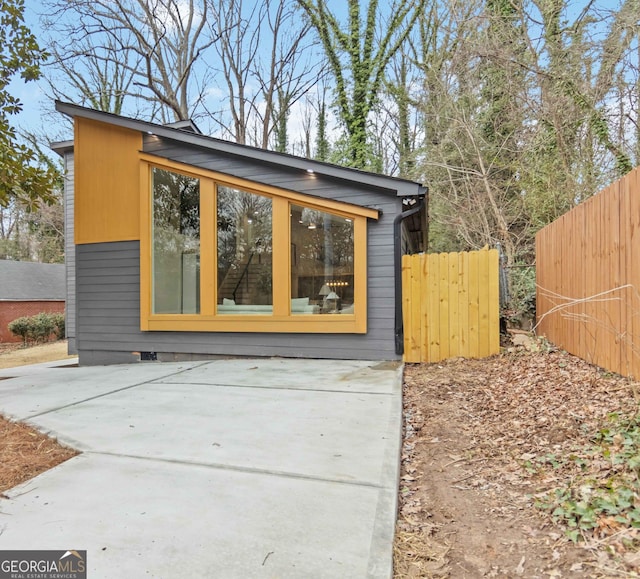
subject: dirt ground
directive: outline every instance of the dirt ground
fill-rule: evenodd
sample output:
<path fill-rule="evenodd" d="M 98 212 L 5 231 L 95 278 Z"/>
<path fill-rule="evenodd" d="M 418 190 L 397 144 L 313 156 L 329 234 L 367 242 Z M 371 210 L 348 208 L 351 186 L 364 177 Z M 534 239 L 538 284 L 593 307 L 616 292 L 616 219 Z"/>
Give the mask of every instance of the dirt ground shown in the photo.
<path fill-rule="evenodd" d="M 634 416 L 638 410 L 636 384 L 605 372 L 563 352 L 549 351 L 532 353 L 513 348 L 511 353 L 483 360 L 455 360 L 429 365 L 407 365 L 405 372 L 404 401 L 405 434 L 403 447 L 399 513 L 394 556 L 395 578 L 434 577 L 468 578 L 485 577 L 639 577 L 638 529 L 625 528 L 611 518 L 609 527 L 601 520 L 576 543 L 568 539 L 564 528 L 536 505 L 536 499 L 549 490 L 572 485 L 574 473 L 560 458 L 589 443 L 613 412 Z M 556 467 L 535 468 L 531 467 L 552 462 Z"/>
<path fill-rule="evenodd" d="M 16 366 L 33 364 L 71 358 L 67 353 L 67 340 L 58 341 L 25 348 L 19 343 L 0 343 L 0 369 L 10 368 Z"/>

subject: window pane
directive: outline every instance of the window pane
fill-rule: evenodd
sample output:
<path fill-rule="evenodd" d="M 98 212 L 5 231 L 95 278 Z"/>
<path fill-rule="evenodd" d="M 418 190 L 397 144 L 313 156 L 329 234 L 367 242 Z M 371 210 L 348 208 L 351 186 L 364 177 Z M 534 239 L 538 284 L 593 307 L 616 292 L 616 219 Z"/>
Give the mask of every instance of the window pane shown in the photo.
<path fill-rule="evenodd" d="M 268 315 L 272 314 L 272 202 L 270 198 L 223 186 L 217 186 L 217 202 L 218 300 L 217 313 L 222 314 L 237 314 Z"/>
<path fill-rule="evenodd" d="M 347 218 L 296 205 L 291 205 L 291 269 L 291 314 L 321 313 L 326 314 L 354 314 L 354 230 L 352 220 Z"/>
<path fill-rule="evenodd" d="M 198 179 L 160 169 L 153 168 L 153 314 L 196 314 L 200 312 L 199 278 L 200 240 L 200 207 L 199 202 L 200 188 Z"/>

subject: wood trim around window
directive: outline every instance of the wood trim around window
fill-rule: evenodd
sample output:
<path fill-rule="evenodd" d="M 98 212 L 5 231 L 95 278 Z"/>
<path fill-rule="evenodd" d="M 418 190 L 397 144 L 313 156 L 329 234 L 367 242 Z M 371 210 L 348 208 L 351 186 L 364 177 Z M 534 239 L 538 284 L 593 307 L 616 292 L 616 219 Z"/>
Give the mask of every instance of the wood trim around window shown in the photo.
<path fill-rule="evenodd" d="M 208 171 L 141 153 L 140 174 L 140 330 L 145 331 L 305 333 L 367 333 L 367 219 L 379 217 L 379 211 L 332 200 L 324 200 Z M 267 196 L 272 199 L 273 247 L 273 315 L 215 315 L 217 286 L 215 281 L 216 245 L 216 212 L 217 185 L 234 187 L 248 192 Z M 200 314 L 152 314 L 152 183 L 151 172 L 153 168 L 171 171 L 200 179 L 200 211 L 201 293 Z M 354 224 L 354 314 L 290 314 L 291 273 L 290 230 L 289 212 L 291 203 L 352 219 Z"/>

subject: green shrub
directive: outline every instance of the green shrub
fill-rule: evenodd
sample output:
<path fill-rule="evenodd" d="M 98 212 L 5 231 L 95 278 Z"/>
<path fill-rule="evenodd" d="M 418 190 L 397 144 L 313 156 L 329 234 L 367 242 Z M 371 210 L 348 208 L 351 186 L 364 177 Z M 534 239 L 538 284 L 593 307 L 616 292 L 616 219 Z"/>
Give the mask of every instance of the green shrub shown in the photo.
<path fill-rule="evenodd" d="M 8 328 L 11 333 L 22 338 L 24 344 L 28 343 L 29 337 L 29 331 L 31 326 L 29 317 L 21 317 L 13 321 L 8 324 Z"/>
<path fill-rule="evenodd" d="M 53 313 L 52 317 L 54 324 L 54 333 L 57 340 L 65 339 L 65 313 Z"/>
<path fill-rule="evenodd" d="M 51 314 L 47 313 L 40 313 L 34 316 L 33 315 L 34 330 L 33 328 L 34 337 L 36 342 L 44 342 L 49 340 L 54 330 L 54 323 Z"/>
<path fill-rule="evenodd" d="M 501 315 L 507 319 L 513 326 L 525 328 L 531 322 L 535 323 L 536 309 L 536 272 L 534 267 L 514 267 L 508 269 L 509 285 L 509 301 L 503 308 Z"/>
<path fill-rule="evenodd" d="M 9 323 L 8 328 L 13 334 L 22 338 L 24 344 L 31 343 L 46 342 L 51 340 L 52 336 L 56 339 L 60 339 L 64 338 L 65 332 L 65 323 L 64 314 L 58 313 L 49 313 L 43 312 L 36 315 L 28 317 L 21 317 Z"/>

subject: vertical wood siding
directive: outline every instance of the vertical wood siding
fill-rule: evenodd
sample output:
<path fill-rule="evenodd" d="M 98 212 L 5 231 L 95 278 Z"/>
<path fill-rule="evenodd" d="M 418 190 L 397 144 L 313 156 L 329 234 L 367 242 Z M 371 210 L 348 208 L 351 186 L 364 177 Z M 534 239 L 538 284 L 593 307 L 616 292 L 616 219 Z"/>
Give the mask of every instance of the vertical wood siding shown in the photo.
<path fill-rule="evenodd" d="M 435 362 L 452 357 L 479 358 L 499 353 L 499 271 L 497 250 L 483 250 L 474 252 L 407 255 L 403 256 L 404 362 Z"/>
<path fill-rule="evenodd" d="M 553 343 L 591 363 L 627 376 L 640 376 L 640 270 L 638 262 L 640 255 L 640 167 L 541 230 L 536 237 L 537 304 L 538 334 L 546 336 Z"/>
<path fill-rule="evenodd" d="M 83 193 L 75 198 L 74 231 L 76 244 L 139 239 L 139 165 L 138 152 L 142 145 L 142 138 L 139 132 L 81 118 L 75 118 L 75 189 Z"/>

